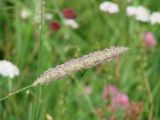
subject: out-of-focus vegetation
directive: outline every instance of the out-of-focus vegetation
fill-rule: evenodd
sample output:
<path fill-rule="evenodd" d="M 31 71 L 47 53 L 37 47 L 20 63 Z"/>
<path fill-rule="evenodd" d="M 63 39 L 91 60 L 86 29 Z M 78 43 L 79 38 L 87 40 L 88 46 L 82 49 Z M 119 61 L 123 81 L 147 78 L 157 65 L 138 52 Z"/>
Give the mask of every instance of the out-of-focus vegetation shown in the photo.
<path fill-rule="evenodd" d="M 47 69 L 55 66 L 73 58 L 75 58 L 96 50 L 102 49 L 113 46 L 125 46 L 130 48 L 127 54 L 126 54 L 112 62 L 97 66 L 97 67 L 86 70 L 64 79 L 55 81 L 48 85 L 32 88 L 15 95 L 5 100 L 0 102 L 0 120 L 18 120 L 22 119 L 29 120 L 87 120 L 110 119 L 118 115 L 118 120 L 124 119 L 125 110 L 121 110 L 114 112 L 109 108 L 110 101 L 103 97 L 103 91 L 105 87 L 109 85 L 116 86 L 118 90 L 127 95 L 130 102 L 141 104 L 142 109 L 143 109 L 139 116 L 141 120 L 160 120 L 160 98 L 159 94 L 160 88 L 160 24 L 151 25 L 149 22 L 142 22 L 126 15 L 126 6 L 144 6 L 152 12 L 156 11 L 160 12 L 160 0 L 134 0 L 131 2 L 127 2 L 127 0 L 113 0 L 119 7 L 119 12 L 114 14 L 105 13 L 100 10 L 99 5 L 104 1 L 92 0 L 46 0 L 41 10 L 37 8 L 38 5 L 36 1 L 16 0 L 0 0 L 0 59 L 8 60 L 17 65 L 20 70 L 20 74 L 12 80 L 12 91 L 25 87 L 33 83 L 40 74 Z M 75 20 L 79 26 L 75 28 L 72 26 L 67 27 L 64 23 L 65 19 L 63 13 L 65 8 L 72 8 L 75 12 L 76 16 Z M 8 95 L 8 91 L 9 81 L 7 77 L 0 76 L 0 96 L 1 98 Z M 147 32 L 150 32 L 156 40 L 156 45 L 152 46 L 147 46 L 144 39 Z M 42 16 L 36 18 L 37 16 L 36 7 Z M 49 13 L 49 20 L 45 16 Z M 21 13 L 25 11 L 26 13 Z"/>

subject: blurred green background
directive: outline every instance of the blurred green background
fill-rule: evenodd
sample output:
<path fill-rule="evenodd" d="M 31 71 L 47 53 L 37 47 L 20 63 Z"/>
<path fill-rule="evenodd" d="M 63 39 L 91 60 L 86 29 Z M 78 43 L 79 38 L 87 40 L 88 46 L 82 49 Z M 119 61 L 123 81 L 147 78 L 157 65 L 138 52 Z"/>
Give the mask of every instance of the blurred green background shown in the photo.
<path fill-rule="evenodd" d="M 66 61 L 89 53 L 93 51 L 100 50 L 114 46 L 125 46 L 130 48 L 128 52 L 117 60 L 77 73 L 70 77 L 55 81 L 51 84 L 29 89 L 0 102 L 0 119 L 3 120 L 81 120 L 96 120 L 100 119 L 104 120 L 109 118 L 107 111 L 106 101 L 103 98 L 103 91 L 104 87 L 110 84 L 117 86 L 117 88 L 128 95 L 130 101 L 141 102 L 143 105 L 143 111 L 140 116 L 140 120 L 160 120 L 160 98 L 159 94 L 160 88 L 160 47 L 159 43 L 160 39 L 160 25 L 151 25 L 148 23 L 139 22 L 133 18 L 126 15 L 126 7 L 130 5 L 141 5 L 146 7 L 152 11 L 160 11 L 160 0 L 134 0 L 130 3 L 125 0 L 111 0 L 119 6 L 120 12 L 116 14 L 105 13 L 99 10 L 99 6 L 102 0 L 45 0 L 42 10 L 43 12 L 42 17 L 49 12 L 54 16 L 50 21 L 43 19 L 43 23 L 36 23 L 34 19 L 37 2 L 33 0 L 0 0 L 0 58 L 11 61 L 19 67 L 20 71 L 20 75 L 12 80 L 13 91 L 20 89 L 33 83 L 39 75 L 49 68 L 65 62 Z M 68 7 L 73 8 L 76 12 L 77 15 L 76 20 L 79 25 L 79 29 L 74 29 L 67 27 L 63 24 L 63 9 L 68 8 Z M 144 46 L 144 32 L 152 32 L 157 40 L 157 44 L 155 48 L 151 48 Z M 7 78 L 0 76 L 0 99 L 8 94 L 8 87 Z M 62 25 L 58 31 L 53 31 L 50 27 L 50 23 L 53 21 L 57 21 Z M 21 18 L 20 13 L 22 9 L 26 9 L 30 11 L 31 15 L 26 19 Z M 85 94 L 85 86 L 90 86 L 93 90 L 92 94 Z M 99 109 L 104 116 L 105 117 L 100 117 Z"/>

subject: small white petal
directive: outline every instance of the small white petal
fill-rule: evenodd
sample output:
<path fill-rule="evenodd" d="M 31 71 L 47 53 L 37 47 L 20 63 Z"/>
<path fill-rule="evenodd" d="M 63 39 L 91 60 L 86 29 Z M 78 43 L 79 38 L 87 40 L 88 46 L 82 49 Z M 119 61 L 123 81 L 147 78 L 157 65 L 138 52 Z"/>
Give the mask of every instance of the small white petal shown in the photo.
<path fill-rule="evenodd" d="M 119 12 L 119 8 L 117 4 L 111 2 L 105 1 L 106 2 L 102 2 L 99 7 L 101 11 L 105 12 L 109 12 L 110 14 L 117 13 Z"/>
<path fill-rule="evenodd" d="M 14 77 L 19 75 L 19 71 L 18 67 L 9 61 L 5 60 L 0 60 L 0 75 L 2 75 L 4 77 L 14 78 Z"/>
<path fill-rule="evenodd" d="M 79 28 L 79 24 L 73 19 L 65 19 L 64 22 L 65 25 L 70 27 L 74 29 L 75 29 Z"/>

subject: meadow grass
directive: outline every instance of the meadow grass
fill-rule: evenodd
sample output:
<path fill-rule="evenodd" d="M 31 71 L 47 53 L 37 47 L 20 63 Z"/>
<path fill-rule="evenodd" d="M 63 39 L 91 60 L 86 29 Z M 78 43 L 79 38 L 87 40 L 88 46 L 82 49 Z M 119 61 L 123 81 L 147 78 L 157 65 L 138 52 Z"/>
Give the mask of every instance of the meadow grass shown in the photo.
<path fill-rule="evenodd" d="M 15 63 L 20 69 L 20 75 L 13 80 L 13 91 L 24 87 L 33 83 L 41 73 L 47 69 L 53 67 L 66 61 L 83 55 L 90 52 L 103 49 L 112 46 L 126 46 L 130 48 L 127 54 L 120 58 L 112 62 L 101 65 L 75 74 L 68 78 L 65 78 L 59 81 L 55 81 L 48 85 L 32 88 L 18 94 L 0 102 L 0 120 L 15 120 L 19 119 L 32 120 L 45 120 L 47 114 L 51 115 L 54 120 L 95 120 L 107 118 L 110 116 L 107 111 L 106 102 L 103 98 L 103 88 L 108 85 L 112 84 L 118 87 L 122 91 L 128 95 L 131 101 L 141 102 L 143 105 L 143 112 L 141 115 L 140 120 L 160 120 L 160 98 L 159 94 L 160 88 L 160 63 L 160 47 L 158 43 L 156 47 L 152 49 L 145 47 L 143 43 L 143 33 L 149 31 L 153 32 L 159 43 L 160 38 L 159 25 L 152 26 L 148 23 L 142 23 L 137 21 L 130 17 L 127 17 L 125 11 L 126 6 L 131 5 L 143 5 L 151 9 L 151 11 L 156 11 L 160 10 L 160 0 L 136 0 L 132 3 L 128 3 L 123 0 L 112 0 L 120 6 L 120 13 L 116 14 L 110 14 L 104 13 L 99 10 L 99 4 L 103 1 L 93 0 L 46 0 L 43 6 L 45 11 L 53 13 L 54 19 L 60 22 L 63 22 L 62 10 L 67 7 L 71 7 L 75 9 L 78 17 L 76 19 L 81 26 L 75 30 L 62 25 L 59 31 L 54 32 L 49 28 L 50 22 L 45 20 L 40 30 L 38 24 L 34 22 L 35 8 L 35 1 L 13 0 L 0 0 L 0 55 L 1 59 L 6 59 Z M 8 95 L 7 84 L 7 78 L 0 77 L 0 98 Z M 22 8 L 26 8 L 31 11 L 32 15 L 31 17 L 25 20 L 21 19 L 19 13 Z M 84 90 L 86 86 L 92 86 L 94 92 L 90 95 L 86 94 Z M 104 118 L 100 117 L 99 109 L 104 114 Z"/>

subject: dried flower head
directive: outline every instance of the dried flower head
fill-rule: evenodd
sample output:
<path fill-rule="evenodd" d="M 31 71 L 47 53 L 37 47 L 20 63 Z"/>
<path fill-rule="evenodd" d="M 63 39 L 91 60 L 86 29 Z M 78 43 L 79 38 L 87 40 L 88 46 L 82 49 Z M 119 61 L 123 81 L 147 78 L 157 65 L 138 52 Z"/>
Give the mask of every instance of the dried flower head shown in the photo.
<path fill-rule="evenodd" d="M 91 53 L 88 55 L 84 55 L 83 57 L 75 59 L 73 59 L 69 61 L 64 63 L 64 64 L 59 65 L 54 68 L 51 68 L 44 72 L 33 84 L 33 86 L 41 85 L 50 83 L 51 81 L 63 78 L 72 74 L 73 73 L 86 69 L 90 68 L 103 63 L 107 61 L 110 61 L 116 58 L 128 50 L 128 48 L 122 47 L 111 47 L 111 48 L 100 51 L 98 51 Z"/>
<path fill-rule="evenodd" d="M 138 102 L 132 102 L 134 101 L 130 102 L 126 109 L 122 112 L 124 113 L 120 113 L 122 114 L 122 118 L 121 119 L 123 118 L 123 120 L 141 120 L 139 119 L 141 114 L 143 111 L 143 107 L 142 103 Z M 117 112 L 111 112 L 113 113 L 110 118 L 109 120 L 119 120 L 120 119 Z"/>
<path fill-rule="evenodd" d="M 142 103 L 136 102 L 131 102 L 127 109 L 125 113 L 125 120 L 129 120 L 127 119 L 132 120 L 139 120 L 140 115 L 143 111 L 143 107 Z"/>

